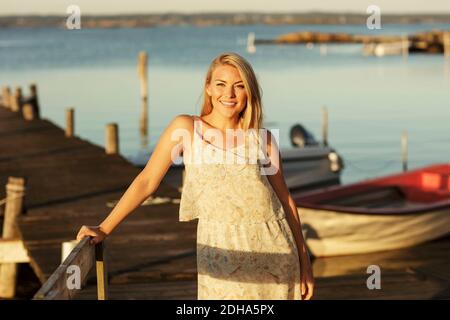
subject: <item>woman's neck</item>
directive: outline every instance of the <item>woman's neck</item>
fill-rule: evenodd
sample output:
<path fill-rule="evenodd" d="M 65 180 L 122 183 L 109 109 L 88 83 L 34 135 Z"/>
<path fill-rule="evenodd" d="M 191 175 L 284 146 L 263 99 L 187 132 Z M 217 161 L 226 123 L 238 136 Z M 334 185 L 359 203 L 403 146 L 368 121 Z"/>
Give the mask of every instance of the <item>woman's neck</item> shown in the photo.
<path fill-rule="evenodd" d="M 233 130 L 241 129 L 240 122 L 238 116 L 231 118 L 223 117 L 223 116 L 219 114 L 215 114 L 214 111 L 209 114 L 203 117 L 202 120 L 206 121 L 209 125 L 225 133 L 227 129 L 235 129 Z"/>

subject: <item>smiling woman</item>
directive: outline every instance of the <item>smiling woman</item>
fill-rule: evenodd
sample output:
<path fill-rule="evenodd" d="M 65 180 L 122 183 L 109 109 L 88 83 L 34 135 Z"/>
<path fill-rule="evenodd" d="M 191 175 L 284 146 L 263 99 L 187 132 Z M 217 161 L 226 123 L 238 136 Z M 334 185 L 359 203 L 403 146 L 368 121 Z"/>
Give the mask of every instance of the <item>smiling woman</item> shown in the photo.
<path fill-rule="evenodd" d="M 214 59 L 207 73 L 204 88 L 204 102 L 200 117 L 189 115 L 179 115 L 170 123 L 161 136 L 146 166 L 124 194 L 108 217 L 97 227 L 82 226 L 77 238 L 89 235 L 94 237 L 93 242 L 102 241 L 133 210 L 154 193 L 173 161 L 182 153 L 186 171 L 179 209 L 179 221 L 188 221 L 198 218 L 197 245 L 198 299 L 311 299 L 313 292 L 314 282 L 309 257 L 303 237 L 296 204 L 290 194 L 283 176 L 278 145 L 269 131 L 263 143 L 259 136 L 248 134 L 260 131 L 263 117 L 260 88 L 251 65 L 242 57 L 234 53 L 224 53 Z M 239 163 L 209 161 L 217 152 L 204 153 L 196 133 L 203 124 L 220 133 L 234 131 L 244 136 L 243 158 L 262 153 L 264 157 L 269 159 L 271 170 L 267 172 L 260 162 L 243 161 Z M 195 162 L 188 161 L 188 155 L 196 157 L 199 153 L 203 161 Z M 187 139 L 182 135 L 176 135 L 181 131 L 188 132 L 193 139 Z M 224 153 L 232 150 L 224 147 Z M 204 133 L 200 128 L 200 137 Z"/>

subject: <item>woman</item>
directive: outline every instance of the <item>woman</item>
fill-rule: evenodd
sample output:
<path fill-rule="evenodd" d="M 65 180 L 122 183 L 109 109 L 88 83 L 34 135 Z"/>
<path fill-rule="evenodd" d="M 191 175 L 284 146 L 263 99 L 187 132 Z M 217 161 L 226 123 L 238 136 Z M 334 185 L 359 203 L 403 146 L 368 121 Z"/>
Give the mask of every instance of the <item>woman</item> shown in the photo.
<path fill-rule="evenodd" d="M 93 237 L 90 243 L 98 243 L 108 236 L 119 223 L 146 199 L 155 192 L 168 169 L 179 155 L 183 155 L 186 173 L 180 204 L 180 221 L 188 221 L 198 217 L 197 243 L 198 299 L 309 299 L 313 296 L 314 281 L 308 253 L 302 233 L 297 207 L 288 190 L 283 175 L 279 150 L 273 135 L 261 126 L 263 120 L 260 88 L 252 67 L 244 58 L 234 53 L 223 53 L 213 60 L 207 73 L 204 88 L 204 100 L 201 116 L 180 115 L 175 117 L 162 134 L 146 166 L 134 180 L 107 218 L 98 226 L 83 226 L 77 236 L 78 240 L 86 236 Z M 233 143 L 235 137 L 243 143 Z M 246 157 L 251 154 L 258 157 Z"/>

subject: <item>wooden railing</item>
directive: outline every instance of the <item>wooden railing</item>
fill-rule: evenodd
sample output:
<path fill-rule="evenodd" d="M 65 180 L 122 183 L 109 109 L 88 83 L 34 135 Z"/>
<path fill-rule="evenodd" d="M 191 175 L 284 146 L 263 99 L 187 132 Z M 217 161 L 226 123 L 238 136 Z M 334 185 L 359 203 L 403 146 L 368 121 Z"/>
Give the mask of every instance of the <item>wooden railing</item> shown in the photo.
<path fill-rule="evenodd" d="M 33 298 L 33 300 L 59 300 L 74 299 L 76 295 L 82 288 L 85 284 L 89 273 L 95 265 L 96 270 L 97 284 L 97 294 L 98 300 L 108 300 L 108 278 L 105 258 L 104 241 L 95 245 L 89 244 L 91 237 L 86 237 L 81 240 L 62 263 L 43 285 Z"/>

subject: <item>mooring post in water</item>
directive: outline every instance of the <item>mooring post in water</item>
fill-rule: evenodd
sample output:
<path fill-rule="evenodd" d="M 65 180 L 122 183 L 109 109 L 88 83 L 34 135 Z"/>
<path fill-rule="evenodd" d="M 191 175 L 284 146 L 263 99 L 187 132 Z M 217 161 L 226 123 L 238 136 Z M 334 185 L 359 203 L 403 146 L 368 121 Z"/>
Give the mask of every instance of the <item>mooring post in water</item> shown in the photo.
<path fill-rule="evenodd" d="M 69 138 L 74 136 L 74 108 L 66 108 L 66 121 L 65 136 Z"/>
<path fill-rule="evenodd" d="M 16 87 L 16 89 L 14 95 L 11 95 L 10 104 L 10 109 L 15 112 L 17 112 L 21 111 L 22 94 L 22 90 L 20 87 Z"/>
<path fill-rule="evenodd" d="M 2 104 L 4 108 L 9 109 L 10 109 L 11 93 L 10 87 L 6 86 L 5 85 L 2 89 Z"/>
<path fill-rule="evenodd" d="M 403 172 L 406 172 L 408 169 L 408 136 L 406 131 L 403 131 L 401 138 L 402 159 L 402 164 Z"/>
<path fill-rule="evenodd" d="M 37 119 L 37 114 L 36 116 L 35 110 L 32 103 L 27 102 L 23 104 L 22 109 L 22 115 L 24 119 L 24 120 L 29 121 Z"/>
<path fill-rule="evenodd" d="M 450 32 L 444 32 L 443 35 L 443 45 L 444 51 L 443 49 L 444 55 L 447 59 L 448 58 L 450 57 Z"/>
<path fill-rule="evenodd" d="M 141 108 L 140 127 L 141 135 L 147 136 L 148 132 L 148 125 L 147 127 L 148 119 L 148 77 L 147 72 L 148 58 L 148 54 L 144 51 L 140 51 L 138 58 L 138 73 L 140 81 L 140 91 L 142 103 Z"/>
<path fill-rule="evenodd" d="M 322 115 L 322 132 L 323 144 L 324 146 L 328 146 L 328 112 L 326 106 L 323 106 L 321 111 Z"/>
<path fill-rule="evenodd" d="M 23 118 L 28 121 L 29 121 L 41 118 L 40 117 L 39 107 L 37 93 L 37 88 L 36 84 L 31 84 L 30 87 L 30 95 L 28 99 L 24 99 L 22 103 L 23 104 L 21 109 Z"/>
<path fill-rule="evenodd" d="M 35 83 L 31 83 L 29 87 L 30 91 L 30 95 L 31 101 L 33 107 L 33 111 L 35 119 L 39 119 L 40 117 L 40 107 L 39 103 L 37 86 Z"/>
<path fill-rule="evenodd" d="M 2 239 L 18 239 L 20 235 L 17 228 L 17 217 L 22 213 L 25 193 L 26 180 L 22 177 L 9 177 L 6 187 L 6 203 L 4 215 Z M 16 292 L 17 272 L 17 263 L 5 263 L 0 265 L 0 298 L 13 298 Z"/>
<path fill-rule="evenodd" d="M 119 152 L 118 128 L 118 123 L 111 123 L 106 125 L 106 143 L 105 150 L 106 154 L 118 154 Z"/>

